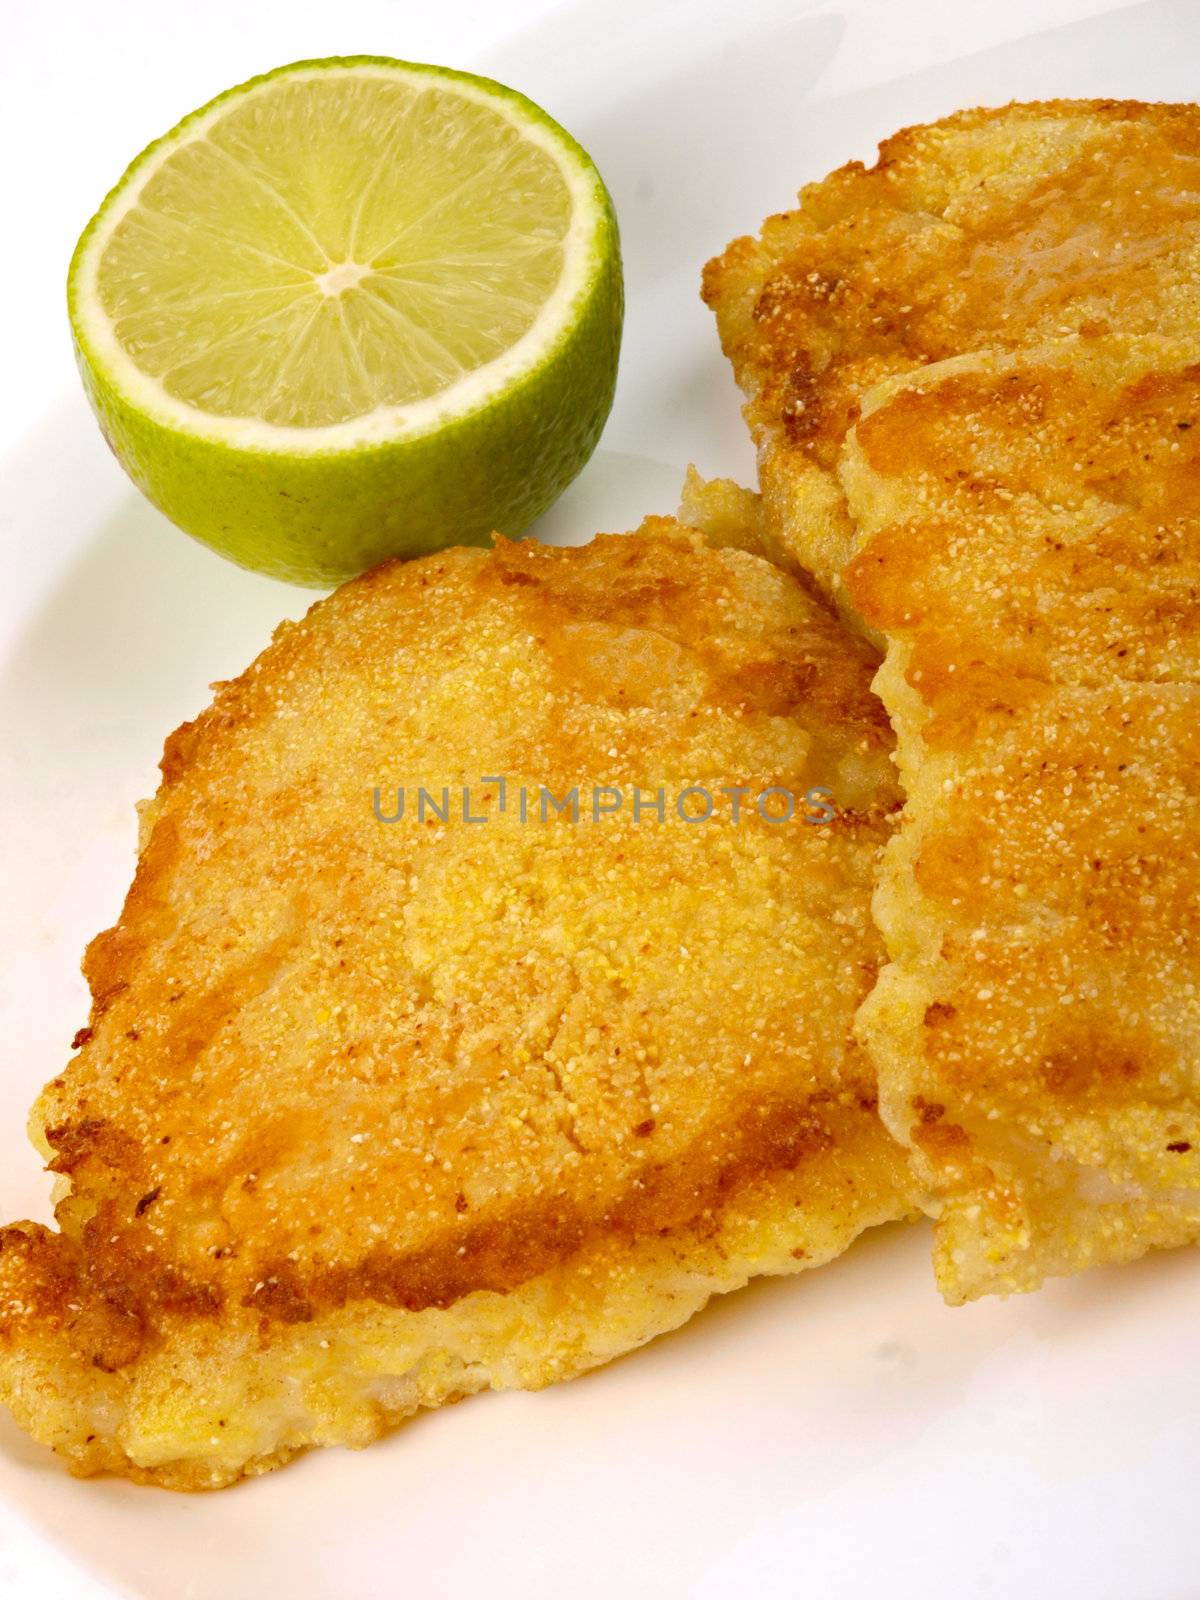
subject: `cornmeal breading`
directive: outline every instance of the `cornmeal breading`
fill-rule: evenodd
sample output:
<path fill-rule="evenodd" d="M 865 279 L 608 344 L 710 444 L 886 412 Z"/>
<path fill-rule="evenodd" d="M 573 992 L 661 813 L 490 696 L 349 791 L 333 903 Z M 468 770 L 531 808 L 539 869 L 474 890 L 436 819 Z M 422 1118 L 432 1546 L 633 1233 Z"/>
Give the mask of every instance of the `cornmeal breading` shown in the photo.
<path fill-rule="evenodd" d="M 761 463 L 766 550 L 812 574 L 852 626 L 887 645 L 877 685 L 895 725 L 906 805 L 875 905 L 892 959 L 862 1014 L 889 1127 L 914 1149 L 936 1213 L 938 1278 L 948 1299 L 1035 1286 L 1043 1277 L 1200 1236 L 1195 871 L 1198 837 L 1196 434 L 1195 362 L 1200 359 L 1200 108 L 1064 101 L 964 112 L 886 140 L 872 170 L 855 163 L 803 191 L 797 211 L 767 220 L 760 239 L 740 239 L 706 269 L 704 291 L 743 389 Z"/>
<path fill-rule="evenodd" d="M 1108 101 L 1055 101 L 962 112 L 932 125 L 904 130 L 883 143 L 874 168 L 855 162 L 801 191 L 799 209 L 767 219 L 760 238 L 738 238 L 705 271 L 704 296 L 716 313 L 722 342 L 748 399 L 746 415 L 758 446 L 767 545 L 775 557 L 808 569 L 854 622 L 839 585 L 855 539 L 835 474 L 839 448 L 867 390 L 888 376 L 981 348 L 1017 348 L 1072 334 L 1091 340 L 1112 332 L 1189 337 L 1200 324 L 1200 108 Z"/>
<path fill-rule="evenodd" d="M 949 361 L 869 394 L 843 456 L 842 473 L 861 546 L 846 572 L 846 597 L 889 645 L 877 684 L 898 734 L 906 823 L 888 850 L 875 912 L 892 957 L 859 1020 L 879 1072 L 884 1120 L 916 1150 L 918 1171 L 942 1203 L 935 1264 L 948 1299 L 1036 1286 L 1044 1277 L 1200 1239 L 1200 367 L 1174 368 L 1160 341 L 1066 341 L 1043 351 Z"/>
<path fill-rule="evenodd" d="M 793 581 L 753 556 L 657 518 L 636 534 L 560 551 L 525 543 L 382 566 L 319 604 L 166 743 L 162 788 L 145 810 L 139 867 L 119 922 L 86 953 L 94 1009 L 75 1061 L 43 1094 L 34 1125 L 62 1184 L 57 1233 L 24 1222 L 0 1231 L 0 1393 L 24 1426 L 83 1474 L 106 1469 L 177 1488 L 219 1487 L 317 1444 L 365 1444 L 412 1411 L 490 1386 L 537 1387 L 580 1372 L 683 1322 L 713 1293 L 829 1260 L 863 1228 L 910 1212 L 912 1180 L 876 1114 L 874 1080 L 850 1024 L 882 957 L 867 901 L 895 790 L 887 722 L 868 687 L 873 663 Z M 831 789 L 841 814 L 827 825 L 764 822 L 752 797 L 767 785 Z M 672 816 L 672 796 L 685 785 L 747 786 L 739 822 L 725 805 L 700 824 Z M 519 789 L 561 797 L 579 784 L 583 814 L 520 813 Z M 667 820 L 630 815 L 633 787 L 667 791 Z M 623 808 L 591 820 L 591 785 L 624 791 Z M 719 542 L 730 544 L 730 491 L 721 492 Z M 420 785 L 450 811 L 418 815 Z"/>

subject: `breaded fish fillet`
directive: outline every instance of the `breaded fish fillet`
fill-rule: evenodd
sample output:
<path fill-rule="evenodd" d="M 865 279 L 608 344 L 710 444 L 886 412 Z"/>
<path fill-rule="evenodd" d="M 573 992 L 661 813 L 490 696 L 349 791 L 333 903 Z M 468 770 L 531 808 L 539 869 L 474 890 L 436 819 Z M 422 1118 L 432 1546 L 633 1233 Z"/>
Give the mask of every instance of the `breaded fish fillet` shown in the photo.
<path fill-rule="evenodd" d="M 1111 102 L 1052 102 L 962 113 L 885 141 L 874 169 L 852 164 L 802 192 L 798 211 L 768 220 L 759 239 L 738 240 L 706 270 L 704 290 L 743 389 L 761 463 L 768 551 L 812 572 L 852 625 L 887 643 L 879 687 L 896 727 L 907 803 L 876 906 L 892 960 L 863 1014 L 890 1128 L 914 1147 L 940 1213 L 936 1266 L 948 1299 L 1035 1286 L 1043 1277 L 1200 1236 L 1200 1179 L 1196 1176 L 1197 981 L 1197 554 L 1193 430 L 1200 327 L 1200 108 Z"/>
<path fill-rule="evenodd" d="M 774 557 L 808 569 L 842 607 L 841 574 L 854 548 L 854 533 L 836 477 L 837 454 L 867 390 L 888 376 L 974 350 L 1031 346 L 1072 333 L 1089 340 L 1112 332 L 1190 338 L 1200 323 L 1200 108 L 1108 101 L 1055 101 L 962 112 L 928 126 L 906 129 L 884 142 L 872 169 L 855 162 L 801 191 L 799 209 L 767 219 L 760 238 L 739 238 L 704 271 L 704 297 L 716 312 L 722 344 L 749 399 L 745 413 L 758 446 L 767 543 Z"/>
<path fill-rule="evenodd" d="M 1046 1277 L 1200 1238 L 1200 365 L 1176 366 L 1161 341 L 1066 341 L 1039 352 L 971 357 L 935 366 L 869 394 L 843 456 L 842 475 L 861 546 L 845 572 L 848 601 L 889 643 L 877 685 L 896 727 L 906 800 L 903 829 L 889 847 L 875 910 L 892 957 L 859 1020 L 879 1072 L 884 1120 L 916 1150 L 918 1172 L 940 1200 L 936 1270 L 948 1299 L 1033 1287 Z"/>
<path fill-rule="evenodd" d="M 867 900 L 895 791 L 889 728 L 868 686 L 874 662 L 785 574 L 662 518 L 634 534 L 561 551 L 526 543 L 382 566 L 319 604 L 166 743 L 161 790 L 145 810 L 138 871 L 118 924 L 91 944 L 84 964 L 95 1002 L 76 1059 L 42 1096 L 34 1126 L 63 1187 L 55 1232 L 24 1222 L 0 1231 L 0 1393 L 21 1424 L 83 1474 L 106 1470 L 177 1488 L 213 1488 L 273 1468 L 309 1445 L 364 1445 L 411 1412 L 487 1387 L 538 1387 L 583 1371 L 682 1323 L 714 1293 L 828 1261 L 862 1229 L 912 1210 L 907 1164 L 877 1119 L 874 1078 L 850 1028 L 882 956 Z M 755 798 L 766 787 L 831 790 L 839 812 L 831 823 L 764 821 Z M 718 799 L 711 821 L 681 821 L 673 801 L 684 786 L 704 786 Z M 745 787 L 737 821 L 721 785 Z M 719 495 L 723 545 L 735 499 Z"/>

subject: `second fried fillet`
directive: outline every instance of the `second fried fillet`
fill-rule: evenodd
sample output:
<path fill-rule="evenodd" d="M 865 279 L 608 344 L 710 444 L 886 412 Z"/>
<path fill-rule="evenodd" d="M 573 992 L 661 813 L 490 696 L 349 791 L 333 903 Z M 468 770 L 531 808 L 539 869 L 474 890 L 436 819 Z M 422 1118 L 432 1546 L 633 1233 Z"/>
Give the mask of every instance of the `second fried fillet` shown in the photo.
<path fill-rule="evenodd" d="M 889 646 L 877 685 L 894 722 L 906 800 L 903 829 L 889 847 L 875 910 L 892 956 L 859 1019 L 880 1074 L 883 1117 L 914 1150 L 919 1172 L 941 1204 L 935 1258 L 947 1298 L 1034 1288 L 1043 1278 L 1200 1237 L 1200 366 L 1175 364 L 1161 341 L 1098 340 L 942 363 L 869 394 L 843 455 L 842 476 L 860 540 L 846 573 L 846 597 Z"/>
<path fill-rule="evenodd" d="M 1069 335 L 1088 341 L 1114 333 L 1188 339 L 1200 323 L 1200 108 L 1111 101 L 1053 101 L 960 112 L 934 124 L 903 130 L 882 144 L 875 167 L 854 162 L 802 190 L 798 209 L 766 220 L 760 238 L 740 238 L 706 268 L 703 295 L 716 312 L 721 339 L 748 400 L 746 414 L 758 446 L 767 544 L 775 558 L 808 569 L 857 626 L 841 587 L 843 570 L 854 549 L 854 532 L 836 476 L 838 451 L 868 389 L 887 377 L 970 351 L 1030 347 Z"/>
<path fill-rule="evenodd" d="M 948 1299 L 1036 1286 L 1044 1277 L 1197 1237 L 1197 838 L 1195 363 L 1200 352 L 1200 110 L 1190 105 L 1058 101 L 965 112 L 886 140 L 873 169 L 854 163 L 802 192 L 799 206 L 709 264 L 703 288 L 748 401 L 746 413 L 759 448 L 768 551 L 811 572 L 850 623 L 888 648 L 878 685 L 897 729 L 906 807 L 875 905 L 892 959 L 861 1017 L 880 1075 L 884 1119 L 912 1147 L 940 1212 L 936 1267 Z"/>
<path fill-rule="evenodd" d="M 896 794 L 872 661 L 794 581 L 738 548 L 714 549 L 694 530 L 653 519 L 637 534 L 551 551 L 532 542 L 391 564 L 341 588 L 301 621 L 167 742 L 161 788 L 146 811 L 138 872 L 117 925 L 92 943 L 85 961 L 95 1003 L 80 1050 L 35 1114 L 52 1170 L 66 1183 L 53 1232 L 24 1222 L 0 1231 L 0 1396 L 75 1472 L 111 1471 L 176 1488 L 210 1488 L 265 1471 L 310 1445 L 363 1444 L 418 1408 L 489 1387 L 539 1387 L 610 1359 L 685 1321 L 711 1294 L 830 1260 L 864 1227 L 900 1216 L 912 1205 L 906 1162 L 877 1119 L 874 1079 L 850 1022 L 882 958 L 869 913 L 870 884 Z M 763 788 L 829 788 L 836 821 L 783 823 L 760 813 Z M 729 546 L 739 504 L 732 491 L 715 491 L 721 543 Z M 736 821 L 726 787 L 744 792 Z"/>

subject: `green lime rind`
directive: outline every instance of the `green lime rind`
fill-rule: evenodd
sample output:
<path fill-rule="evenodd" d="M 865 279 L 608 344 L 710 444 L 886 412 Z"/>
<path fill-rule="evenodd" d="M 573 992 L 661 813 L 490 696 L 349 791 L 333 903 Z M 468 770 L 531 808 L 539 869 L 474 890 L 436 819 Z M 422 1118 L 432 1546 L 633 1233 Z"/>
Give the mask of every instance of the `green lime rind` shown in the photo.
<path fill-rule="evenodd" d="M 471 74 L 369 55 L 295 62 L 237 85 L 193 112 L 136 157 L 93 217 L 75 249 L 68 277 L 68 303 L 77 361 L 86 392 L 107 441 L 137 487 L 179 528 L 241 565 L 295 583 L 326 588 L 390 556 L 416 556 L 450 544 L 486 544 L 495 530 L 515 537 L 551 505 L 588 462 L 612 407 L 623 318 L 623 292 L 618 229 L 610 195 L 584 149 L 535 103 L 508 87 Z M 80 263 L 109 210 L 147 161 L 213 108 L 261 83 L 298 71 L 361 65 L 405 69 L 479 86 L 519 107 L 524 118 L 546 128 L 589 178 L 594 204 L 594 228 L 588 251 L 589 268 L 555 337 L 532 366 L 496 394 L 485 394 L 467 409 L 387 440 L 326 449 L 293 450 L 270 443 L 234 443 L 205 430 L 203 416 L 185 426 L 167 411 L 131 397 L 88 340 L 79 304 Z"/>

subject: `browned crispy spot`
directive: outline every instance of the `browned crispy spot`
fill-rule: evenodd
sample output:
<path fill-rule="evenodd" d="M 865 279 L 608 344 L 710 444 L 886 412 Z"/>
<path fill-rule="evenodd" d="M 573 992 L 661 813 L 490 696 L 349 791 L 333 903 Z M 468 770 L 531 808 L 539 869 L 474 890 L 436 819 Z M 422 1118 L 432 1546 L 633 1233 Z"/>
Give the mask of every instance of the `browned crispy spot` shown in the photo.
<path fill-rule="evenodd" d="M 922 1115 L 922 1120 L 910 1130 L 910 1136 L 914 1144 L 920 1147 L 936 1162 L 942 1164 L 957 1160 L 971 1148 L 971 1140 L 967 1133 L 960 1125 L 939 1121 L 935 1123 L 927 1122 Z"/>
<path fill-rule="evenodd" d="M 676 1161 L 648 1167 L 633 1188 L 608 1209 L 590 1213 L 571 1200 L 520 1203 L 461 1232 L 455 1231 L 422 1252 L 400 1257 L 381 1246 L 356 1266 L 337 1265 L 305 1282 L 286 1264 L 266 1264 L 245 1303 L 275 1319 L 296 1320 L 314 1305 L 329 1307 L 364 1299 L 415 1310 L 447 1305 L 478 1288 L 505 1292 L 567 1260 L 591 1239 L 614 1233 L 632 1240 L 650 1233 L 714 1229 L 730 1195 L 759 1178 L 794 1170 L 801 1162 L 832 1146 L 834 1123 L 807 1104 L 763 1103 L 747 1109 L 735 1124 L 713 1131 Z"/>
<path fill-rule="evenodd" d="M 912 1100 L 912 1106 L 922 1124 L 929 1125 L 940 1121 L 945 1114 L 945 1107 L 943 1103 L 927 1101 L 922 1095 L 915 1095 Z"/>
<path fill-rule="evenodd" d="M 21 1311 L 0 1317 L 0 1338 L 24 1321 L 35 1319 L 49 1329 L 61 1329 L 70 1346 L 83 1361 L 105 1372 L 115 1372 L 137 1359 L 145 1344 L 145 1324 L 132 1292 L 119 1283 L 110 1294 L 90 1270 L 85 1251 L 71 1240 L 28 1222 L 0 1230 L 0 1286 L 9 1281 L 19 1288 Z"/>
<path fill-rule="evenodd" d="M 1094 1104 L 1126 1102 L 1135 1094 L 1152 1102 L 1163 1096 L 1163 1090 L 1154 1080 L 1171 1062 L 1170 1052 L 1149 1026 L 1136 1027 L 1116 1016 L 1105 1016 L 1093 1011 L 1083 1023 L 1062 1030 L 1059 1042 L 1047 1052 L 1040 1074 L 1047 1090 L 1059 1100 Z"/>
<path fill-rule="evenodd" d="M 76 1177 L 86 1166 L 102 1169 L 134 1171 L 139 1164 L 139 1146 L 133 1138 L 103 1118 L 88 1118 L 79 1122 L 46 1129 L 45 1136 L 55 1153 L 48 1165 L 48 1170 L 65 1176 Z"/>
<path fill-rule="evenodd" d="M 271 1320 L 289 1324 L 312 1321 L 313 1308 L 302 1287 L 300 1278 L 292 1264 L 285 1260 L 271 1263 L 263 1269 L 266 1273 L 243 1298 L 242 1304 Z"/>

